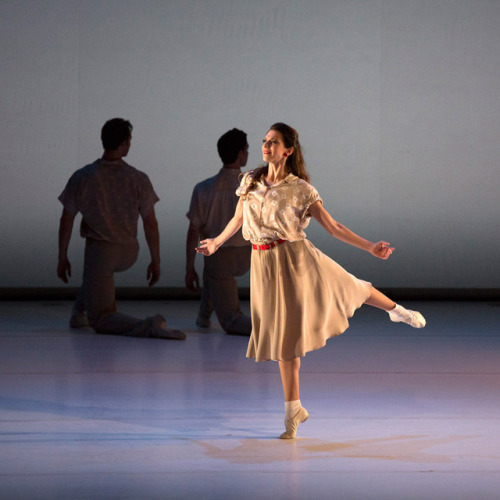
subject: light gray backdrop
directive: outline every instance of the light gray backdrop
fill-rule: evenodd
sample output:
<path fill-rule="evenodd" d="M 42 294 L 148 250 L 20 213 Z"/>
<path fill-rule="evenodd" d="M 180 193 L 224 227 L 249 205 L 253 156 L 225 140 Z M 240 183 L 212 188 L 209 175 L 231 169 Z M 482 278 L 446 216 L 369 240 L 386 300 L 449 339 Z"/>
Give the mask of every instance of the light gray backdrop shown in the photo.
<path fill-rule="evenodd" d="M 260 143 L 271 123 L 284 120 L 299 130 L 312 180 L 332 215 L 355 231 L 372 240 L 385 239 L 397 247 L 395 255 L 386 263 L 331 238 L 313 221 L 308 230 L 309 239 L 352 272 L 383 287 L 499 288 L 500 100 L 500 1 L 490 0 L 0 0 L 0 110 L 1 212 L 0 287 L 49 287 L 63 285 L 56 278 L 57 230 L 61 207 L 57 198 L 73 171 L 101 156 L 100 129 L 105 120 L 120 115 L 134 124 L 133 144 L 127 161 L 149 175 L 162 201 L 156 206 L 162 238 L 163 275 L 159 286 L 183 286 L 186 216 L 193 184 L 217 172 L 221 165 L 215 148 L 218 137 L 233 126 L 247 131 L 250 145 L 249 168 L 260 164 Z M 121 286 L 143 286 L 149 254 L 143 244 L 139 263 L 116 281 Z M 71 285 L 79 285 L 84 245 L 75 226 L 70 252 L 74 271 Z"/>

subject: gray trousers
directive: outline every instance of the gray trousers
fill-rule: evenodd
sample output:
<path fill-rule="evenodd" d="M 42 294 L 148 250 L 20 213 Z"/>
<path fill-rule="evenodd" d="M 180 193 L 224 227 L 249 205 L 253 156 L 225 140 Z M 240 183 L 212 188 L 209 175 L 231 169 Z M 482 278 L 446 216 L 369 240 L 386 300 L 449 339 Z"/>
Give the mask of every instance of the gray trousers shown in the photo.
<path fill-rule="evenodd" d="M 112 334 L 130 336 L 149 336 L 149 328 L 144 320 L 117 312 L 115 294 L 114 273 L 124 271 L 130 268 L 137 260 L 139 249 L 138 243 L 126 244 L 115 244 L 107 242 L 94 240 L 87 238 L 85 248 L 83 283 L 74 307 L 76 311 L 86 311 L 90 325 L 97 333 Z"/>
<path fill-rule="evenodd" d="M 212 307 L 215 312 L 219 322 L 226 333 L 240 335 L 249 335 L 252 329 L 250 317 L 244 314 L 241 310 L 237 284 L 235 278 L 244 274 L 249 270 L 252 250 L 250 245 L 242 247 L 222 247 L 214 254 L 204 258 L 203 285 L 199 316 L 209 318 Z"/>

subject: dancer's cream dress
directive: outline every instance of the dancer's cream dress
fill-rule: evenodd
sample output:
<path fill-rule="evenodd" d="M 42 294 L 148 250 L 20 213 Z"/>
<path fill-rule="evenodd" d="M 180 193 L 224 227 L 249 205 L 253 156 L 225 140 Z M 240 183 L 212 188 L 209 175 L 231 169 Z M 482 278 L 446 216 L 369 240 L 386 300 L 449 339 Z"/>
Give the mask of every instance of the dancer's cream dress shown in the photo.
<path fill-rule="evenodd" d="M 304 355 L 308 352 L 323 347 L 328 339 L 341 334 L 348 328 L 348 320 L 370 295 L 372 287 L 370 283 L 356 278 L 306 240 L 304 230 L 310 219 L 308 212 L 310 205 L 321 199 L 316 189 L 305 181 L 291 174 L 278 184 L 267 186 L 262 182 L 258 182 L 255 190 L 246 191 L 250 178 L 246 173 L 237 192 L 243 203 L 243 236 L 254 244 L 261 245 L 280 239 L 288 241 L 268 250 L 253 250 L 251 264 L 251 303 L 252 331 L 246 356 L 260 361 L 273 360 L 287 360 Z"/>

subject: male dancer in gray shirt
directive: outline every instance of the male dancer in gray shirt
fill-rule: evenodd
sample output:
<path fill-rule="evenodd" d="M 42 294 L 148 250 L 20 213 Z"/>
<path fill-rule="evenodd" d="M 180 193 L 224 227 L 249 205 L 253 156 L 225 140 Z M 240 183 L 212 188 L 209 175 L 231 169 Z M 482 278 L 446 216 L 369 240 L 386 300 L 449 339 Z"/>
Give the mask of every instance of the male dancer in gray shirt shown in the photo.
<path fill-rule="evenodd" d="M 186 287 L 190 290 L 199 290 L 199 279 L 194 266 L 196 253 L 195 248 L 200 240 L 217 236 L 224 228 L 229 220 L 233 217 L 238 200 L 235 192 L 239 185 L 241 170 L 247 163 L 248 155 L 248 146 L 246 132 L 233 128 L 220 137 L 217 144 L 218 153 L 224 165 L 218 174 L 199 183 L 194 188 L 187 216 L 190 220 L 186 245 Z M 251 335 L 251 319 L 241 311 L 237 285 L 235 277 L 245 274 L 250 267 L 251 245 L 243 238 L 240 230 L 231 238 L 212 256 L 204 257 L 203 286 L 197 324 L 203 327 L 209 326 L 212 307 L 215 311 L 219 322 L 226 333 L 238 335 Z"/>
<path fill-rule="evenodd" d="M 186 337 L 183 332 L 167 328 L 165 319 L 161 315 L 140 319 L 117 312 L 115 296 L 114 273 L 127 270 L 136 262 L 139 250 L 137 235 L 138 217 L 142 218 L 145 235 L 151 258 L 147 271 L 149 286 L 155 285 L 160 276 L 160 251 L 158 225 L 154 209 L 155 203 L 159 200 L 147 175 L 126 163 L 122 158 L 128 154 L 132 137 L 132 124 L 118 117 L 106 122 L 101 131 L 101 138 L 104 149 L 103 157 L 77 171 L 71 177 L 59 199 L 64 206 L 59 227 L 59 254 L 57 270 L 58 277 L 66 283 L 71 275 L 71 266 L 67 254 L 75 217 L 79 211 L 82 215 L 80 235 L 86 239 L 84 264 L 83 283 L 74 306 L 70 326 L 74 328 L 90 326 L 98 333 L 140 337 L 150 337 L 182 340 Z"/>

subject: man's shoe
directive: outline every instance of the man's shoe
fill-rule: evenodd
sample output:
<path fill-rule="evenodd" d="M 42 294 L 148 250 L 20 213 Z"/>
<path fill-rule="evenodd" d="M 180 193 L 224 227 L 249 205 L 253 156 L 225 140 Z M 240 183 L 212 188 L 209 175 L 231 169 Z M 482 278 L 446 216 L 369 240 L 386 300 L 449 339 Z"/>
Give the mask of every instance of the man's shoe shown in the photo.
<path fill-rule="evenodd" d="M 304 422 L 308 419 L 309 415 L 305 408 L 301 407 L 297 413 L 294 417 L 285 421 L 285 425 L 286 431 L 280 435 L 280 439 L 292 439 L 296 437 L 297 428 L 299 424 Z"/>
<path fill-rule="evenodd" d="M 185 340 L 186 336 L 185 333 L 179 330 L 167 328 L 167 326 L 165 318 L 159 314 L 158 314 L 152 318 L 151 337 L 156 338 L 178 340 Z"/>
<path fill-rule="evenodd" d="M 207 328 L 210 327 L 211 323 L 210 319 L 200 316 L 198 316 L 196 320 L 196 325 L 203 328 Z"/>
<path fill-rule="evenodd" d="M 391 321 L 396 322 L 403 322 L 415 328 L 422 328 L 426 325 L 426 321 L 422 314 L 416 311 L 408 310 L 398 304 L 394 309 L 388 312 Z"/>
<path fill-rule="evenodd" d="M 88 319 L 88 318 L 85 312 L 73 312 L 70 319 L 69 324 L 71 328 L 81 328 L 90 326 Z"/>

